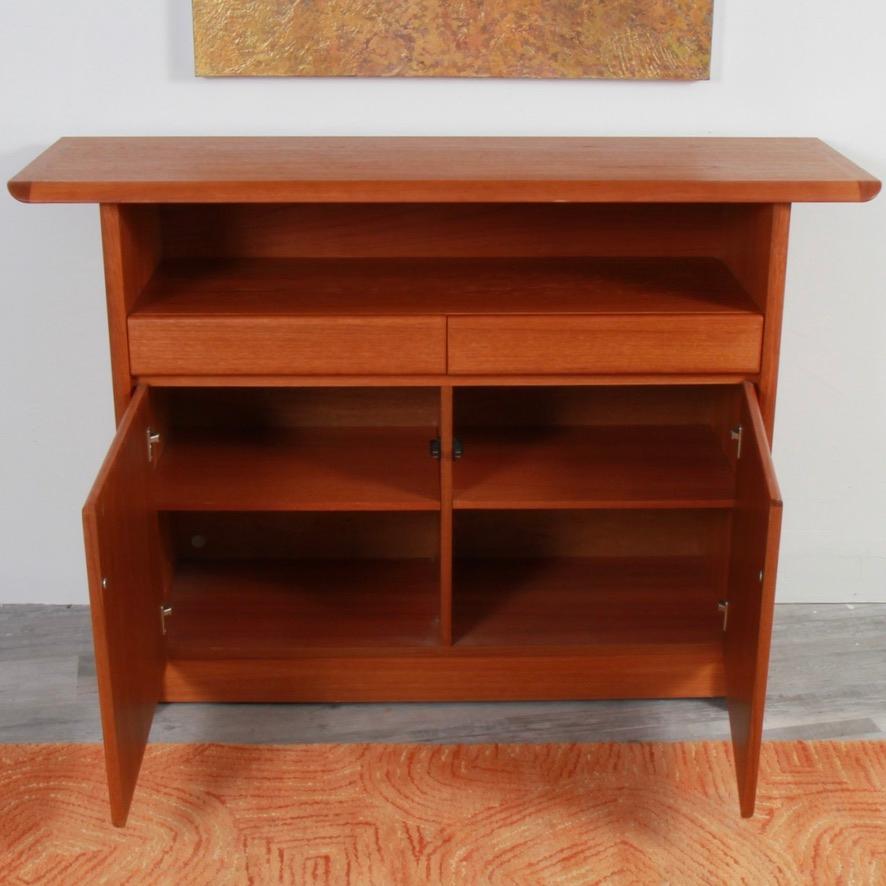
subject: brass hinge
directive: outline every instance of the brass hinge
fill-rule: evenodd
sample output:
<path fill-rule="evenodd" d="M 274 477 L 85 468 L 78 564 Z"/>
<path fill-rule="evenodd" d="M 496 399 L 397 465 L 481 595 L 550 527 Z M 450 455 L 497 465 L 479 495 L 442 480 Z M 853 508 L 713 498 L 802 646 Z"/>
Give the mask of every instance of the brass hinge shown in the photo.
<path fill-rule="evenodd" d="M 149 463 L 153 463 L 154 449 L 159 443 L 161 438 L 159 432 L 153 430 L 149 426 L 146 430 L 146 438 L 147 458 Z"/>
<path fill-rule="evenodd" d="M 743 430 L 743 426 L 740 424 L 731 430 L 730 435 L 731 439 L 736 442 L 736 458 L 740 460 L 742 451 Z"/>
<path fill-rule="evenodd" d="M 173 612 L 173 610 L 171 606 L 165 604 L 161 604 L 160 609 L 160 614 L 162 634 L 167 635 L 167 618 L 171 616 Z"/>
<path fill-rule="evenodd" d="M 722 629 L 725 633 L 727 629 L 729 610 L 730 605 L 728 600 L 720 600 L 717 607 L 719 612 L 722 613 L 723 618 L 722 623 Z"/>

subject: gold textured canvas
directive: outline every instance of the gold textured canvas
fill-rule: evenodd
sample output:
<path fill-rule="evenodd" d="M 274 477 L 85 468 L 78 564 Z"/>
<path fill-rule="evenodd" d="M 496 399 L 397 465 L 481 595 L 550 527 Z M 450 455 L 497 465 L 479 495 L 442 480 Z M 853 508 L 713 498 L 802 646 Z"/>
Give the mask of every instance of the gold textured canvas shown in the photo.
<path fill-rule="evenodd" d="M 202 76 L 289 76 L 582 78 L 701 80 L 709 77 L 713 0 L 388 0 L 193 0 L 196 72 Z"/>

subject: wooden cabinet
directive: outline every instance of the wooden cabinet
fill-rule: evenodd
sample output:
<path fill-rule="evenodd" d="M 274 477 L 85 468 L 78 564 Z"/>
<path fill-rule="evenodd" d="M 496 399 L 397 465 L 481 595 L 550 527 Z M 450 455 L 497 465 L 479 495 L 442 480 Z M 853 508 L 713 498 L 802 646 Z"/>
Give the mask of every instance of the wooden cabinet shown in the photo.
<path fill-rule="evenodd" d="M 83 513 L 112 819 L 124 824 L 157 702 L 478 700 L 724 697 L 729 707 L 742 815 L 754 810 L 782 506 L 770 454 L 790 202 L 802 200 L 863 200 L 874 196 L 880 183 L 815 140 L 323 139 L 67 139 L 57 143 L 9 184 L 21 200 L 101 202 L 117 433 Z"/>

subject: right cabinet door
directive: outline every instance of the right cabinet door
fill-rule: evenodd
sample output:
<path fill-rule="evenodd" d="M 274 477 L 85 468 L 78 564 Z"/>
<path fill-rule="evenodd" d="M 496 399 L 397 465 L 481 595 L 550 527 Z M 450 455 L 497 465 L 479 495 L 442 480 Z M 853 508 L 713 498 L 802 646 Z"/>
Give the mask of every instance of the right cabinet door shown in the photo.
<path fill-rule="evenodd" d="M 724 641 L 728 707 L 742 816 L 750 817 L 754 810 L 761 744 L 781 521 L 782 503 L 771 457 L 769 445 L 754 387 L 744 382 L 740 405 L 741 452 L 736 464 L 736 507 L 733 514 L 728 582 L 728 616 Z"/>

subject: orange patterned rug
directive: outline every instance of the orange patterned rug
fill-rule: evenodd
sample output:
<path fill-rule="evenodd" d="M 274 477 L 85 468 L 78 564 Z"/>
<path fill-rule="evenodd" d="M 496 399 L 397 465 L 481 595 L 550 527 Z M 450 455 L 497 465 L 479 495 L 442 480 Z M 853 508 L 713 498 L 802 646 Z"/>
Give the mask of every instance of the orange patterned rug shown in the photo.
<path fill-rule="evenodd" d="M 886 884 L 886 742 L 789 742 L 764 745 L 757 816 L 747 821 L 739 817 L 730 753 L 725 743 L 560 745 L 326 745 L 298 746 L 150 745 L 127 827 L 119 831 L 108 824 L 101 748 L 94 745 L 0 745 L 0 883 L 8 884 L 303 884 L 405 886 L 409 884 L 652 884 Z"/>

